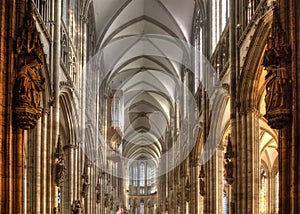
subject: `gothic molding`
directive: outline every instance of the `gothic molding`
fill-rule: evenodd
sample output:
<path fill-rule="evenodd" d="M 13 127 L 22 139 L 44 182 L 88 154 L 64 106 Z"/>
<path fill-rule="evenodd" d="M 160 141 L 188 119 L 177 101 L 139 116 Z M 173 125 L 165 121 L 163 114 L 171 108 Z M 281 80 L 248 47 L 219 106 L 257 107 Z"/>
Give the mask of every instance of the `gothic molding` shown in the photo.
<path fill-rule="evenodd" d="M 67 88 L 71 89 L 72 92 L 74 89 L 75 89 L 73 81 L 72 82 L 69 78 L 67 81 L 60 81 L 59 86 L 60 89 Z"/>

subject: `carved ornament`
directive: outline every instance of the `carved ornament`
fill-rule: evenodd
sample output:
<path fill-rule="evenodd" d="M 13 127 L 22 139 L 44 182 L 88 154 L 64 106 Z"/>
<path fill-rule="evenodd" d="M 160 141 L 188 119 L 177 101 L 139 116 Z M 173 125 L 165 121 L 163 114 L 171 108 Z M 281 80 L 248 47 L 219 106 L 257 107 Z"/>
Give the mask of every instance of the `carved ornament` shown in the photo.
<path fill-rule="evenodd" d="M 265 117 L 268 121 L 268 123 L 272 128 L 277 129 L 282 129 L 287 123 L 291 121 L 291 111 L 290 107 L 291 87 L 289 73 L 289 65 L 291 58 L 291 49 L 288 43 L 287 39 L 286 34 L 281 25 L 280 19 L 277 6 L 275 7 L 273 15 L 273 22 L 270 36 L 268 39 L 267 49 L 265 53 L 264 58 L 263 64 L 267 70 L 266 81 L 266 94 L 265 98 L 266 108 L 266 113 Z"/>
<path fill-rule="evenodd" d="M 187 179 L 185 187 L 185 196 L 186 202 L 190 202 L 190 186 L 191 188 L 190 184 L 189 179 Z"/>
<path fill-rule="evenodd" d="M 200 191 L 200 195 L 203 196 L 205 195 L 205 176 L 204 167 L 202 164 L 201 167 L 199 175 L 199 181 Z"/>
<path fill-rule="evenodd" d="M 109 195 L 110 194 L 106 193 L 104 195 L 104 206 L 106 209 L 109 205 Z"/>
<path fill-rule="evenodd" d="M 55 155 L 57 160 L 56 163 L 56 175 L 55 179 L 56 185 L 57 187 L 61 187 L 64 181 L 64 177 L 66 173 L 66 168 L 64 163 L 63 152 L 61 142 L 60 136 L 59 136 Z"/>
<path fill-rule="evenodd" d="M 101 202 L 101 186 L 99 180 L 96 186 L 96 202 L 97 204 Z"/>
<path fill-rule="evenodd" d="M 71 206 L 71 213 L 74 214 L 81 214 L 83 213 L 82 206 L 80 200 L 74 200 Z"/>
<path fill-rule="evenodd" d="M 15 124 L 19 127 L 23 129 L 29 129 L 34 128 L 38 120 L 41 116 L 40 99 L 40 93 L 43 89 L 44 84 L 45 80 L 41 75 L 41 66 L 45 64 L 45 57 L 40 39 L 39 34 L 36 28 L 35 22 L 33 18 L 32 5 L 30 4 L 29 9 L 22 26 L 19 31 L 19 34 L 16 43 L 16 77 L 14 86 L 13 101 L 13 106 L 14 118 Z"/>
<path fill-rule="evenodd" d="M 230 186 L 234 181 L 233 172 L 233 164 L 232 159 L 234 155 L 233 148 L 232 150 L 232 145 L 231 140 L 229 135 L 228 138 L 228 142 L 227 144 L 225 156 L 224 155 L 225 163 L 224 167 L 225 169 L 225 179 Z"/>
<path fill-rule="evenodd" d="M 90 184 L 89 181 L 89 177 L 87 173 L 84 173 L 82 176 L 82 187 L 81 196 L 85 198 L 87 196 L 88 192 L 88 188 Z"/>
<path fill-rule="evenodd" d="M 110 210 L 113 210 L 114 204 L 114 200 L 112 194 L 110 197 Z"/>

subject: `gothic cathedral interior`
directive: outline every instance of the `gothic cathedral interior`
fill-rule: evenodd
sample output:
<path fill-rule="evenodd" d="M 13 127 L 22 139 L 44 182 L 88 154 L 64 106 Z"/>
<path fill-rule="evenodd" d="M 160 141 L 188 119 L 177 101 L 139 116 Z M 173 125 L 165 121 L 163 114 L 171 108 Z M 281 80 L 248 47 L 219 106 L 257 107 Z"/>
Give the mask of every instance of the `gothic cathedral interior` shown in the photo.
<path fill-rule="evenodd" d="M 300 214 L 300 0 L 2 0 L 0 7 L 0 214 L 7 214 L 168 214 Z"/>

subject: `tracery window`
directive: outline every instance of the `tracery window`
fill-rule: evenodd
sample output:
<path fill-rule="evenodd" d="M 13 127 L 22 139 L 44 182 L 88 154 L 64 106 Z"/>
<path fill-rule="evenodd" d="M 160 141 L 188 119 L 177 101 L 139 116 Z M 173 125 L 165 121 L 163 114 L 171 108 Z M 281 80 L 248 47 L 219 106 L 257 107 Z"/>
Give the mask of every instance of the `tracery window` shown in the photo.
<path fill-rule="evenodd" d="M 260 0 L 248 0 L 247 5 L 247 24 L 250 21 L 255 12 L 255 11 L 257 8 L 260 2 Z"/>
<path fill-rule="evenodd" d="M 133 170 L 131 166 L 129 169 L 129 185 L 132 186 L 133 184 Z"/>
<path fill-rule="evenodd" d="M 150 166 L 148 164 L 147 166 L 147 186 L 151 186 L 152 184 L 152 179 L 153 175 L 152 174 L 152 170 Z"/>
<path fill-rule="evenodd" d="M 214 50 L 223 31 L 228 21 L 229 15 L 229 0 L 212 0 L 212 19 L 211 21 L 212 25 L 211 30 L 212 28 L 212 50 Z"/>
<path fill-rule="evenodd" d="M 138 168 L 136 164 L 133 168 L 133 186 L 138 186 Z"/>
<path fill-rule="evenodd" d="M 143 187 L 145 186 L 145 166 L 143 162 L 140 166 L 140 186 Z"/>
<path fill-rule="evenodd" d="M 68 2 L 67 0 L 62 0 L 61 2 L 62 4 L 62 8 L 61 6 L 62 10 L 62 19 L 65 24 L 67 23 L 67 18 L 68 4 L 67 6 Z"/>
<path fill-rule="evenodd" d="M 86 51 L 87 61 L 94 55 L 95 47 L 95 39 L 96 41 L 95 32 L 95 26 L 94 17 L 95 19 L 94 13 L 93 4 L 90 4 L 89 11 L 88 9 L 87 24 L 87 44 Z"/>
<path fill-rule="evenodd" d="M 141 195 L 147 195 L 151 194 L 156 191 L 155 190 L 153 184 L 154 184 L 153 167 L 147 163 L 141 162 L 143 163 L 133 163 L 129 168 L 129 184 L 131 192 L 131 194 L 136 195 L 136 194 Z"/>
<path fill-rule="evenodd" d="M 42 18 L 45 22 L 47 22 L 49 18 L 49 4 L 47 0 L 35 0 L 34 2 Z"/>

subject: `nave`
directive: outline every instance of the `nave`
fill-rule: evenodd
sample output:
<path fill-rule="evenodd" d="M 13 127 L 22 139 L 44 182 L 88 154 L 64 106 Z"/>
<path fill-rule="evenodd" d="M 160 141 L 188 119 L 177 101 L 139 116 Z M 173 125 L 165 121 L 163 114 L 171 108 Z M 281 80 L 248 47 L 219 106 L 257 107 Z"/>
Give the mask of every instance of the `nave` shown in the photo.
<path fill-rule="evenodd" d="M 299 213 L 300 208 L 299 195 L 300 165 L 299 126 L 300 86 L 299 82 L 300 56 L 300 19 L 297 15 L 300 11 L 300 3 L 296 0 L 78 0 L 14 0 L 1 2 L 0 27 L 0 146 L 0 213 L 79 214 L 111 214 L 115 213 L 144 214 L 277 214 Z"/>

